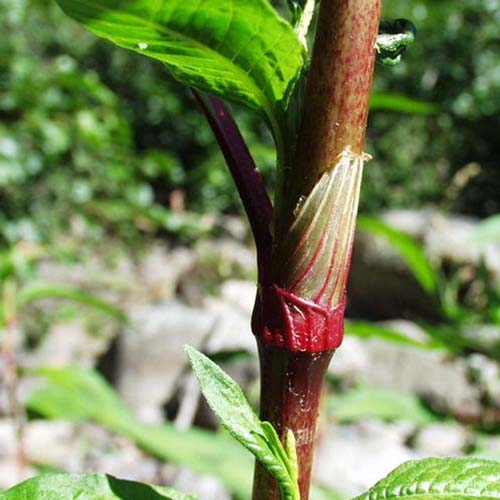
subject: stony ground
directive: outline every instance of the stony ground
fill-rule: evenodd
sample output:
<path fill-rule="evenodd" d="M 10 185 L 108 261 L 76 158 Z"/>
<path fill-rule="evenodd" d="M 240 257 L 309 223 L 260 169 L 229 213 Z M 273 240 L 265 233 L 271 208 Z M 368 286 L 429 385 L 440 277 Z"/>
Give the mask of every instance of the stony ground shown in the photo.
<path fill-rule="evenodd" d="M 200 403 L 200 395 L 187 370 L 183 347 L 186 343 L 209 353 L 249 352 L 243 361 L 223 365 L 247 390 L 251 399 L 256 400 L 257 368 L 255 345 L 248 326 L 254 297 L 254 253 L 248 248 L 245 225 L 230 219 L 223 236 L 198 243 L 192 248 L 155 243 L 139 258 L 131 258 L 122 252 L 112 258 L 94 255 L 78 265 L 65 266 L 47 261 L 40 267 L 40 276 L 90 289 L 124 308 L 130 321 L 126 327 L 101 318 L 94 321 L 83 315 L 60 318 L 48 328 L 35 349 L 28 349 L 19 338 L 18 361 L 23 368 L 73 364 L 100 369 L 141 421 L 160 424 L 168 415 L 181 430 L 194 424 L 214 427 L 214 419 Z M 314 474 L 315 481 L 346 496 L 360 493 L 404 460 L 428 456 L 459 455 L 473 451 L 500 457 L 500 436 L 476 431 L 481 428 L 495 429 L 500 409 L 499 366 L 490 356 L 473 351 L 457 357 L 444 350 L 429 351 L 376 338 L 363 339 L 349 334 L 334 358 L 329 377 L 329 393 L 341 393 L 355 387 L 384 388 L 415 396 L 439 417 L 427 423 L 362 418 L 358 421 L 340 421 L 330 413 L 321 420 Z M 96 470 L 131 479 L 172 485 L 206 500 L 223 500 L 231 497 L 215 479 L 195 476 L 189 469 L 166 465 L 146 455 L 127 439 L 110 434 L 96 425 L 34 420 L 24 424 L 23 446 L 27 461 L 73 472 Z M 428 338 L 418 323 L 405 319 L 414 315 L 432 321 L 432 305 L 417 287 L 403 265 L 387 245 L 360 237 L 354 261 L 350 310 L 353 316 L 370 318 L 419 342 Z M 433 258 L 457 259 L 475 265 L 480 257 L 473 249 L 467 255 L 456 238 L 474 224 L 460 219 L 449 220 L 433 214 L 400 212 L 387 215 L 393 223 L 413 228 Z M 18 448 L 5 390 L 0 399 L 0 490 L 37 471 L 31 464 L 20 468 L 16 458 Z M 488 248 L 487 261 L 493 273 L 500 275 L 500 251 Z M 36 383 L 31 377 L 22 377 L 17 391 L 23 402 Z M 477 331 L 486 329 L 489 337 L 500 337 L 497 325 L 475 325 Z M 50 301 L 43 307 L 49 310 L 55 306 Z M 404 310 L 394 304 L 406 304 Z"/>

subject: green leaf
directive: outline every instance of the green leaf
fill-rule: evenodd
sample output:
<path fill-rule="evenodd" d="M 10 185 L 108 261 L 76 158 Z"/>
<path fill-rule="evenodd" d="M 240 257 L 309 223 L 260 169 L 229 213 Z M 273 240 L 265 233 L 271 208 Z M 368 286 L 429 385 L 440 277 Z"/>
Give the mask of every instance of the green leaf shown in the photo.
<path fill-rule="evenodd" d="M 389 342 L 408 346 L 426 350 L 436 350 L 445 349 L 444 345 L 436 339 L 426 342 L 422 342 L 414 339 L 401 332 L 373 323 L 367 321 L 355 320 L 357 321 L 350 320 L 345 323 L 346 333 L 365 339 L 370 338 L 378 338 Z"/>
<path fill-rule="evenodd" d="M 409 235 L 388 225 L 380 219 L 361 215 L 358 219 L 358 227 L 361 231 L 365 231 L 384 238 L 398 253 L 407 265 L 415 278 L 421 286 L 427 293 L 432 294 L 437 292 L 439 278 L 421 246 Z"/>
<path fill-rule="evenodd" d="M 57 0 L 64 11 L 98 36 L 105 38 L 120 46 L 164 62 L 172 74 L 179 82 L 220 96 L 266 114 L 276 133 L 278 113 L 285 109 L 288 98 L 304 62 L 304 52 L 302 46 L 290 25 L 278 16 L 267 0 L 171 0 L 166 2 L 159 0 Z"/>
<path fill-rule="evenodd" d="M 239 498 L 247 498 L 252 486 L 252 461 L 237 444 L 223 435 L 198 429 L 179 432 L 170 422 L 163 425 L 147 425 L 137 421 L 128 408 L 123 404 L 118 395 L 98 373 L 75 367 L 67 367 L 60 369 L 45 368 L 39 372 L 48 381 L 45 386 L 31 394 L 27 404 L 30 411 L 48 418 L 69 420 L 78 422 L 93 421 L 102 425 L 113 432 L 126 437 L 151 454 L 163 460 L 189 467 L 198 472 L 216 477 Z"/>
<path fill-rule="evenodd" d="M 284 499 L 299 500 L 298 487 L 294 475 L 296 471 L 275 430 L 268 422 L 261 422 L 251 407 L 238 384 L 233 380 L 210 359 L 191 347 L 185 346 L 191 364 L 199 383 L 201 390 L 209 405 L 220 420 L 223 426 L 233 437 L 253 454 L 256 458 L 278 481 Z"/>
<path fill-rule="evenodd" d="M 46 474 L 29 479 L 0 494 L 0 500 L 196 500 L 195 497 L 176 492 L 170 488 L 153 486 L 132 481 L 120 480 L 104 474 L 88 474 L 80 475 L 58 474 Z"/>
<path fill-rule="evenodd" d="M 366 493 L 356 498 L 356 500 L 394 500 L 406 498 L 413 500 L 477 500 L 496 499 L 500 498 L 500 462 L 491 460 L 472 458 L 431 458 L 423 460 L 407 462 L 397 468 L 374 486 Z"/>
<path fill-rule="evenodd" d="M 203 393 L 211 407 L 231 435 L 239 441 L 245 443 L 250 443 L 254 441 L 253 434 L 263 435 L 261 423 L 258 417 L 252 409 L 238 384 L 233 380 L 214 363 L 210 359 L 191 347 L 186 346 L 186 351 Z"/>
<path fill-rule="evenodd" d="M 120 321 L 126 321 L 126 315 L 121 309 L 104 300 L 77 288 L 55 283 L 35 283 L 26 286 L 19 291 L 18 298 L 19 305 L 26 305 L 37 300 L 52 299 L 63 299 L 72 301 L 97 310 L 111 316 Z"/>
<path fill-rule="evenodd" d="M 438 109 L 434 104 L 416 99 L 397 94 L 389 93 L 381 93 L 373 92 L 370 98 L 370 109 L 373 111 L 391 111 L 422 115 L 434 114 Z"/>
<path fill-rule="evenodd" d="M 360 387 L 339 395 L 331 396 L 328 401 L 328 411 L 338 422 L 349 422 L 367 419 L 376 419 L 392 421 L 406 421 L 418 425 L 424 425 L 437 420 L 435 416 L 422 405 L 418 398 L 413 395 L 391 390 L 375 388 Z"/>

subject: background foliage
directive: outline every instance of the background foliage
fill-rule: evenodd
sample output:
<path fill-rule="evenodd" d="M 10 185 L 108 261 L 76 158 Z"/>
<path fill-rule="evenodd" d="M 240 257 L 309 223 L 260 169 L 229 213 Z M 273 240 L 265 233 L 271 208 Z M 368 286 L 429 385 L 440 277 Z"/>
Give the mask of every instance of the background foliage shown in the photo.
<path fill-rule="evenodd" d="M 377 88 L 397 91 L 436 104 L 437 112 L 431 116 L 396 116 L 383 113 L 374 113 L 371 122 L 372 145 L 376 139 L 374 168 L 367 168 L 363 206 L 369 210 L 377 207 L 418 205 L 423 202 L 431 202 L 453 210 L 482 216 L 499 211 L 499 179 L 497 173 L 499 154 L 498 143 L 493 136 L 499 125 L 498 108 L 500 101 L 499 57 L 500 39 L 496 26 L 500 18 L 500 4 L 488 0 L 453 2 L 447 0 L 398 2 L 390 0 L 384 2 L 385 13 L 393 17 L 406 17 L 414 20 L 418 30 L 417 42 L 405 55 L 402 64 L 390 70 L 384 69 L 378 71 Z"/>
<path fill-rule="evenodd" d="M 189 237 L 198 226 L 191 213 L 240 211 L 237 196 L 210 133 L 188 90 L 175 83 L 161 65 L 97 39 L 66 18 L 55 4 L 38 0 L 0 1 L 0 24 L 4 35 L 0 41 L 0 202 L 2 209 L 0 233 L 3 242 L 24 238 L 45 241 L 62 229 L 71 228 L 98 239 L 105 232 L 133 239 L 140 233 L 166 230 Z M 415 206 L 427 203 L 476 215 L 487 215 L 499 209 L 500 187 L 495 171 L 500 147 L 495 137 L 499 126 L 500 91 L 498 22 L 500 10 L 496 2 L 467 0 L 451 6 L 447 0 L 400 2 L 389 0 L 384 5 L 391 17 L 410 17 L 419 26 L 418 41 L 397 68 L 378 67 L 376 89 L 418 99 L 435 105 L 435 112 L 428 114 L 399 103 L 400 111 L 373 110 L 370 122 L 368 150 L 376 158 L 367 169 L 361 205 L 366 213 L 388 207 Z M 271 185 L 274 166 L 274 152 L 271 139 L 259 120 L 238 109 L 238 117 L 256 159 Z M 186 205 L 188 213 L 173 213 L 168 207 L 179 208 Z"/>

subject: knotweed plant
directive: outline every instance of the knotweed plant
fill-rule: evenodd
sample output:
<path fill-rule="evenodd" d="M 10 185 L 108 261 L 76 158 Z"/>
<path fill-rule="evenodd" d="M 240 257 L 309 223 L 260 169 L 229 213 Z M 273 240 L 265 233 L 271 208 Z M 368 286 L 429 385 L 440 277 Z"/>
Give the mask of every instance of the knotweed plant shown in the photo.
<path fill-rule="evenodd" d="M 93 33 L 121 46 L 162 62 L 175 79 L 191 88 L 213 131 L 233 177 L 251 225 L 257 248 L 258 282 L 251 327 L 258 343 L 261 371 L 260 419 L 251 409 L 238 386 L 210 360 L 189 347 L 187 352 L 206 398 L 226 429 L 258 458 L 254 478 L 253 500 L 309 499 L 312 454 L 320 396 L 326 369 L 334 352 L 342 343 L 347 281 L 364 163 L 370 158 L 363 150 L 375 60 L 394 65 L 415 34 L 412 24 L 403 20 L 380 22 L 381 0 L 309 0 L 288 0 L 292 21 L 284 20 L 267 0 L 57 0 L 63 10 Z M 360 498 L 368 499 L 410 496 L 420 499 L 441 497 L 470 498 L 500 494 L 500 468 L 496 462 L 453 459 L 416 462 L 404 465 Z M 48 479 L 44 475 L 0 495 L 0 500 L 77 498 L 130 499 L 187 498 L 166 489 L 154 489 L 97 475 L 74 478 L 58 475 Z M 263 181 L 238 128 L 223 100 L 245 107 L 259 115 L 269 128 L 276 144 L 276 198 L 271 201 Z M 316 11 L 316 27 L 314 37 L 308 31 Z M 310 51 L 308 39 L 315 38 Z"/>

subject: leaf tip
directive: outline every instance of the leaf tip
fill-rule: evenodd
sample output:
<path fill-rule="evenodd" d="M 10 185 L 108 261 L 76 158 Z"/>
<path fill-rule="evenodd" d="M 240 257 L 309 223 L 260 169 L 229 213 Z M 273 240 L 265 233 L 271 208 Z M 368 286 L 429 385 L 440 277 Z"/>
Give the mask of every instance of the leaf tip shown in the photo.
<path fill-rule="evenodd" d="M 201 355 L 196 349 L 188 344 L 184 344 L 184 351 L 187 355 L 190 364 L 194 369 L 194 364 L 196 363 L 196 359 Z"/>

